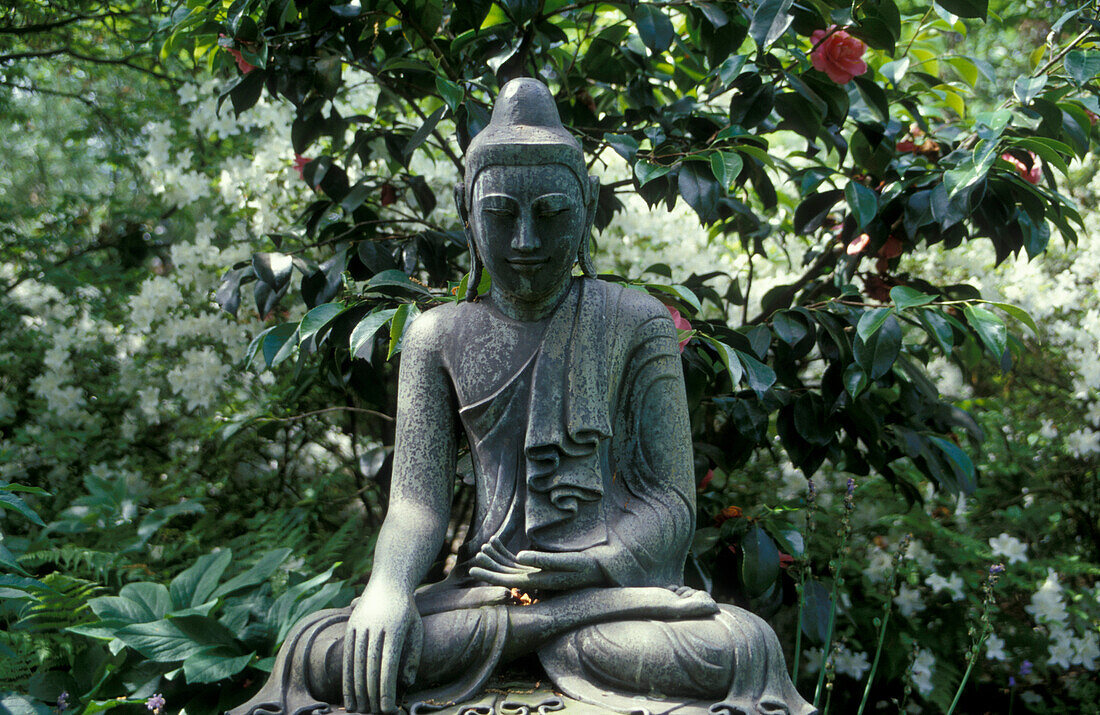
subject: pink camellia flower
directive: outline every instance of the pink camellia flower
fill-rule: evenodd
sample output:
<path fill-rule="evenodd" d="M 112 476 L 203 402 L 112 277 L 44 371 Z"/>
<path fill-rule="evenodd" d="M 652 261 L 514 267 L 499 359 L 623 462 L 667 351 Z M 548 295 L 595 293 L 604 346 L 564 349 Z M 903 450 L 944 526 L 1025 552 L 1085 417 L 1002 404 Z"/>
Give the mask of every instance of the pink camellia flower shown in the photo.
<path fill-rule="evenodd" d="M 1028 151 L 1029 157 L 1031 164 L 1030 168 L 1021 160 L 1009 153 L 1002 154 L 1001 158 L 1013 166 L 1022 178 L 1032 184 L 1037 185 L 1040 181 L 1042 176 L 1041 163 L 1038 157 L 1033 152 Z"/>
<path fill-rule="evenodd" d="M 293 167 L 298 174 L 300 179 L 304 179 L 304 167 L 313 160 L 296 153 L 294 160 Z"/>
<path fill-rule="evenodd" d="M 257 68 L 242 57 L 243 56 L 240 50 L 225 45 L 221 45 L 221 48 L 231 55 L 235 60 L 238 67 L 242 74 L 247 74 Z M 228 39 L 228 35 L 223 34 L 218 35 L 222 38 Z"/>
<path fill-rule="evenodd" d="M 817 30 L 810 36 L 814 46 L 810 54 L 814 68 L 828 75 L 830 79 L 839 84 L 846 84 L 855 76 L 863 74 L 867 71 L 867 66 L 862 57 L 867 48 L 864 42 L 833 26 L 825 30 Z"/>
<path fill-rule="evenodd" d="M 682 316 L 677 310 L 671 306 L 666 306 L 672 317 L 673 323 L 678 331 L 691 331 L 692 327 L 689 321 Z M 689 335 L 679 341 L 679 351 L 682 353 L 691 336 Z"/>

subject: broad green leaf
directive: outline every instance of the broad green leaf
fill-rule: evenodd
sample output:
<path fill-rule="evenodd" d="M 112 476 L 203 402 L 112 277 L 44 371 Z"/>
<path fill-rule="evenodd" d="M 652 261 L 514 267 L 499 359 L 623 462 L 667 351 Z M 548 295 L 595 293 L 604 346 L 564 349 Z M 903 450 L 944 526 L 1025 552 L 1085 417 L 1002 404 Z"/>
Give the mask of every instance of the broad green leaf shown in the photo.
<path fill-rule="evenodd" d="M 732 190 L 735 181 L 743 167 L 743 160 L 739 154 L 730 152 L 716 151 L 711 156 L 710 160 L 712 172 L 724 189 Z"/>
<path fill-rule="evenodd" d="M 907 286 L 895 286 L 890 291 L 890 296 L 896 307 L 899 311 L 915 307 L 923 306 L 933 302 L 935 300 L 935 296 L 928 295 Z"/>
<path fill-rule="evenodd" d="M 315 307 L 305 314 L 299 326 L 299 345 L 317 333 L 348 308 L 342 303 L 329 302 Z"/>
<path fill-rule="evenodd" d="M 846 199 L 857 225 L 857 230 L 862 230 L 875 218 L 878 208 L 878 197 L 874 191 L 860 183 L 853 180 L 848 183 L 845 189 L 845 195 Z"/>
<path fill-rule="evenodd" d="M 1022 105 L 1027 106 L 1040 94 L 1045 87 L 1048 79 L 1047 75 L 1043 74 L 1036 77 L 1021 76 L 1015 81 L 1013 90 L 1016 98 Z"/>
<path fill-rule="evenodd" d="M 635 11 L 635 19 L 639 33 L 643 42 L 652 52 L 659 54 L 668 50 L 675 35 L 675 30 L 667 15 L 658 7 L 646 4 L 639 4 Z"/>
<path fill-rule="evenodd" d="M 968 86 L 974 87 L 978 81 L 979 75 L 979 70 L 973 61 L 966 57 L 959 56 L 948 58 L 948 62 Z"/>
<path fill-rule="evenodd" d="M 292 550 L 288 548 L 281 548 L 266 552 L 259 561 L 245 572 L 231 579 L 220 586 L 211 595 L 212 599 L 228 595 L 237 591 L 257 585 L 267 580 L 283 561 L 290 556 Z"/>
<path fill-rule="evenodd" d="M 743 557 L 742 566 L 742 577 L 746 592 L 751 597 L 760 596 L 771 587 L 779 575 L 779 552 L 772 540 L 760 526 L 755 526 L 742 537 L 741 545 Z"/>
<path fill-rule="evenodd" d="M 225 548 L 213 553 L 204 555 L 198 558 L 193 565 L 175 577 L 169 584 L 169 591 L 174 609 L 194 607 L 206 603 L 213 593 L 225 570 L 233 558 L 232 549 Z"/>
<path fill-rule="evenodd" d="M 1080 86 L 1092 80 L 1100 71 L 1100 50 L 1073 50 L 1066 55 L 1064 61 L 1064 68 L 1077 85 Z"/>
<path fill-rule="evenodd" d="M 441 76 L 437 75 L 435 79 L 436 88 L 443 100 L 452 112 L 456 112 L 464 97 L 464 92 L 461 86 Z"/>
<path fill-rule="evenodd" d="M 858 337 L 854 342 L 853 351 L 855 360 L 869 375 L 872 380 L 877 380 L 888 372 L 894 363 L 900 351 L 902 339 L 901 327 L 895 316 L 889 315 L 880 328 L 867 340 Z"/>
<path fill-rule="evenodd" d="M 786 30 L 792 21 L 790 10 L 794 0 L 764 0 L 758 6 L 750 22 L 749 35 L 753 38 L 761 54 L 768 49 Z"/>
<path fill-rule="evenodd" d="M 1034 320 L 1027 311 L 1017 306 L 1011 304 L 998 302 L 992 302 L 990 304 L 1004 311 L 1017 320 L 1025 324 L 1037 338 L 1041 338 L 1037 325 Z"/>
<path fill-rule="evenodd" d="M 857 324 L 857 335 L 865 341 L 870 339 L 881 327 L 890 316 L 892 311 L 890 308 L 882 307 L 868 310 L 864 312 Z"/>
<path fill-rule="evenodd" d="M 975 480 L 975 469 L 972 461 L 966 453 L 957 445 L 947 440 L 934 436 L 928 436 L 929 441 L 942 452 L 954 474 L 955 483 L 959 485 L 961 491 L 967 494 L 972 493 L 976 487 Z"/>
<path fill-rule="evenodd" d="M 262 352 L 267 366 L 272 367 L 283 361 L 292 353 L 297 341 L 293 339 L 297 331 L 297 324 L 293 322 L 286 322 L 277 326 L 265 335 L 261 343 Z"/>
<path fill-rule="evenodd" d="M 701 302 L 694 292 L 685 286 L 678 284 L 671 285 L 653 284 L 648 284 L 649 288 L 678 297 L 690 306 L 697 313 L 702 310 Z"/>
<path fill-rule="evenodd" d="M 852 398 L 856 398 L 870 383 L 869 377 L 862 367 L 857 364 L 849 364 L 845 370 L 843 376 L 844 385 L 846 390 Z"/>
<path fill-rule="evenodd" d="M 393 318 L 390 323 L 390 339 L 388 348 L 387 359 L 392 358 L 401 348 L 402 339 L 409 325 L 415 317 L 419 315 L 419 311 L 414 305 L 408 304 L 403 304 L 397 308 Z"/>
<path fill-rule="evenodd" d="M 373 312 L 364 317 L 356 326 L 352 332 L 349 341 L 349 349 L 354 357 L 363 357 L 361 352 L 368 342 L 372 340 L 379 329 L 394 317 L 398 309 L 386 309 Z"/>
<path fill-rule="evenodd" d="M 0 507 L 7 510 L 13 511 L 21 515 L 28 520 L 40 526 L 45 526 L 45 524 L 35 511 L 28 506 L 23 499 L 12 493 L 9 490 L 0 491 Z"/>
<path fill-rule="evenodd" d="M 235 675 L 246 668 L 255 655 L 255 652 L 244 655 L 237 655 L 234 650 L 222 647 L 210 649 L 206 651 L 189 656 L 183 663 L 183 667 L 185 679 L 188 684 L 215 683 Z"/>
<path fill-rule="evenodd" d="M 975 305 L 966 305 L 964 309 L 964 314 L 968 323 L 976 332 L 984 345 L 988 348 L 995 358 L 999 360 L 1007 347 L 1007 334 L 1004 322 L 996 315 L 990 311 Z"/>
<path fill-rule="evenodd" d="M 622 134 L 604 133 L 604 140 L 615 152 L 628 162 L 634 162 L 639 146 L 639 142 L 634 138 L 628 135 Z"/>
<path fill-rule="evenodd" d="M 119 590 L 119 595 L 143 607 L 150 617 L 146 620 L 160 619 L 164 617 L 172 607 L 169 591 L 163 584 L 148 582 L 135 582 L 124 586 Z"/>
<path fill-rule="evenodd" d="M 656 165 L 644 160 L 638 160 L 634 166 L 634 173 L 638 181 L 639 188 L 644 186 L 654 179 L 661 177 L 669 173 L 671 167 Z"/>
<path fill-rule="evenodd" d="M 988 14 L 988 0 L 936 0 L 936 4 L 952 13 L 964 18 L 973 18 L 985 20 Z"/>
<path fill-rule="evenodd" d="M 120 640 L 150 660 L 163 663 L 182 661 L 209 648 L 220 643 L 201 638 L 200 629 L 182 619 L 175 619 L 133 624 L 119 630 L 117 634 Z"/>
<path fill-rule="evenodd" d="M 718 340 L 708 336 L 702 336 L 704 340 L 712 345 L 717 351 L 722 362 L 729 374 L 733 386 L 735 389 L 740 382 L 743 375 L 743 368 L 733 348 Z"/>
<path fill-rule="evenodd" d="M 744 368 L 748 381 L 749 386 L 760 397 L 775 384 L 777 377 L 775 371 L 769 366 L 761 362 L 746 352 L 734 349 L 734 351 Z"/>

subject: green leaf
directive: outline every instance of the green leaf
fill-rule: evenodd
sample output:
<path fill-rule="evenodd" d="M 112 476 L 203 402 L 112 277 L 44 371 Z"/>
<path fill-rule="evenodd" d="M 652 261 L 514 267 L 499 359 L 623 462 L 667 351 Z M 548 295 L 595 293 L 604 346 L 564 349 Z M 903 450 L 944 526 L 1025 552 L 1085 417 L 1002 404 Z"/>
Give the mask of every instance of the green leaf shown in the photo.
<path fill-rule="evenodd" d="M 286 359 L 297 343 L 293 338 L 297 331 L 298 325 L 293 322 L 288 322 L 278 325 L 266 334 L 261 342 L 261 350 L 268 367 L 272 367 Z"/>
<path fill-rule="evenodd" d="M 820 581 L 810 580 L 803 586 L 803 604 L 801 622 L 802 631 L 814 645 L 823 646 L 828 635 L 831 606 L 831 598 L 828 590 Z"/>
<path fill-rule="evenodd" d="M 916 307 L 927 305 L 935 300 L 935 296 L 928 295 L 907 286 L 895 286 L 890 291 L 890 296 L 898 311 Z"/>
<path fill-rule="evenodd" d="M 349 341 L 349 349 L 354 357 L 362 358 L 365 354 L 363 350 L 381 327 L 393 318 L 398 309 L 385 309 L 373 312 L 364 317 L 356 326 L 352 332 Z"/>
<path fill-rule="evenodd" d="M 758 49 L 762 53 L 776 41 L 786 30 L 792 21 L 790 10 L 793 0 L 764 0 L 757 8 L 750 23 L 749 34 L 757 44 Z"/>
<path fill-rule="evenodd" d="M 743 368 L 733 348 L 718 340 L 708 336 L 701 336 L 703 339 L 714 347 L 718 353 L 721 360 L 731 379 L 731 383 L 735 388 L 741 381 L 743 374 Z"/>
<path fill-rule="evenodd" d="M 855 360 L 869 375 L 871 379 L 877 380 L 888 372 L 899 354 L 902 340 L 901 326 L 893 315 L 889 315 L 881 327 L 867 340 L 858 337 L 854 342 L 853 351 Z"/>
<path fill-rule="evenodd" d="M 1004 322 L 996 315 L 990 311 L 977 306 L 968 305 L 963 308 L 966 320 L 979 336 L 982 342 L 990 351 L 996 359 L 1000 360 L 1007 346 L 1007 332 Z"/>
<path fill-rule="evenodd" d="M 464 97 L 464 91 L 461 86 L 441 76 L 437 75 L 435 79 L 436 88 L 443 100 L 452 112 L 456 112 Z"/>
<path fill-rule="evenodd" d="M 742 350 L 734 350 L 743 367 L 748 379 L 749 387 L 761 397 L 775 384 L 777 377 L 774 370 Z"/>
<path fill-rule="evenodd" d="M 641 188 L 653 180 L 661 177 L 669 173 L 671 167 L 656 165 L 644 160 L 638 160 L 634 166 L 634 173 L 638 181 L 638 187 Z"/>
<path fill-rule="evenodd" d="M 988 14 L 988 0 L 936 0 L 936 4 L 948 11 L 960 17 L 969 18 L 975 18 L 985 20 Z"/>
<path fill-rule="evenodd" d="M 668 50 L 675 35 L 674 27 L 665 13 L 657 7 L 643 3 L 635 9 L 635 21 L 643 43 L 655 54 L 659 54 Z"/>
<path fill-rule="evenodd" d="M 178 609 L 198 606 L 207 602 L 213 593 L 225 570 L 231 561 L 233 555 L 231 549 L 225 548 L 213 553 L 204 555 L 198 558 L 193 565 L 175 577 L 169 584 L 169 591 L 174 609 Z"/>
<path fill-rule="evenodd" d="M 212 626 L 203 627 L 185 619 L 198 617 L 187 617 L 183 619 L 162 620 L 146 623 L 133 624 L 120 629 L 117 634 L 118 638 L 150 660 L 163 663 L 181 661 L 202 652 L 211 646 L 224 643 L 206 638 L 207 632 L 215 632 Z M 213 619 L 205 618 L 211 623 L 216 623 Z"/>
<path fill-rule="evenodd" d="M 45 526 L 45 524 L 35 511 L 28 506 L 23 499 L 8 491 L 0 491 L 0 507 L 20 514 L 29 521 L 41 526 Z"/>
<path fill-rule="evenodd" d="M 410 157 L 414 151 L 421 146 L 434 129 L 448 107 L 440 107 L 427 117 L 423 123 L 413 134 L 410 138 L 403 151 L 405 157 Z"/>
<path fill-rule="evenodd" d="M 246 655 L 237 655 L 235 650 L 222 647 L 212 649 L 189 656 L 183 663 L 183 669 L 187 684 L 214 683 L 231 677 L 246 668 L 255 655 L 254 651 Z"/>
<path fill-rule="evenodd" d="M 1017 320 L 1025 324 L 1037 338 L 1041 338 L 1037 325 L 1034 320 L 1027 311 L 1017 306 L 1011 304 L 998 302 L 991 302 L 990 305 L 994 306 L 1004 311 Z"/>
<path fill-rule="evenodd" d="M 387 356 L 387 359 L 390 359 L 400 350 L 401 340 L 404 334 L 411 308 L 410 304 L 402 304 L 397 308 L 390 325 L 390 338 Z"/>
<path fill-rule="evenodd" d="M 881 327 L 890 316 L 892 312 L 890 308 L 882 307 L 868 310 L 864 312 L 857 324 L 857 333 L 859 337 L 866 341 L 872 337 Z"/>
<path fill-rule="evenodd" d="M 163 584 L 148 582 L 135 582 L 124 586 L 119 590 L 119 595 L 137 604 L 144 609 L 148 616 L 147 620 L 151 620 L 163 618 L 171 608 L 172 603 L 168 589 Z"/>
<path fill-rule="evenodd" d="M 1100 50 L 1075 50 L 1068 53 L 1064 60 L 1064 68 L 1077 85 L 1080 86 L 1092 80 L 1100 71 Z"/>
<path fill-rule="evenodd" d="M 231 579 L 217 588 L 211 596 L 213 598 L 219 598 L 249 587 L 255 586 L 267 580 L 283 561 L 290 556 L 292 550 L 288 548 L 281 548 L 266 552 L 257 563 L 245 572 Z"/>
<path fill-rule="evenodd" d="M 848 365 L 843 374 L 843 382 L 846 390 L 852 398 L 856 398 L 870 384 L 870 380 L 864 369 L 857 364 L 852 363 Z"/>
<path fill-rule="evenodd" d="M 704 225 L 709 225 L 718 220 L 717 203 L 722 191 L 709 170 L 708 166 L 698 161 L 686 161 L 681 167 L 678 179 L 678 186 L 680 194 L 686 202 L 696 213 Z"/>
<path fill-rule="evenodd" d="M 613 150 L 628 162 L 634 162 L 639 146 L 639 142 L 634 138 L 628 135 L 621 134 L 605 133 L 603 138 Z"/>
<path fill-rule="evenodd" d="M 733 189 L 735 181 L 743 167 L 743 160 L 739 154 L 730 152 L 716 151 L 710 157 L 711 170 L 721 186 L 728 191 Z"/>
<path fill-rule="evenodd" d="M 957 445 L 947 440 L 934 436 L 928 436 L 929 441 L 942 452 L 953 472 L 955 477 L 955 482 L 960 488 L 962 492 L 968 494 L 973 492 L 976 487 L 975 478 L 975 469 L 972 461 L 966 453 Z"/>
<path fill-rule="evenodd" d="M 750 597 L 759 596 L 769 589 L 779 576 L 779 550 L 765 531 L 758 526 L 753 526 L 741 540 L 741 552 L 744 557 L 741 562 L 741 578 L 745 585 L 745 591 Z"/>
<path fill-rule="evenodd" d="M 1021 76 L 1014 82 L 1014 95 L 1021 104 L 1025 106 L 1029 105 L 1042 91 L 1047 84 L 1048 76 L 1044 74 L 1035 77 Z"/>
<path fill-rule="evenodd" d="M 299 326 L 299 345 L 317 333 L 348 308 L 342 303 L 331 302 L 319 305 L 310 310 L 303 318 Z"/>
<path fill-rule="evenodd" d="M 845 196 L 857 225 L 857 230 L 862 230 L 872 221 L 877 213 L 878 205 L 878 199 L 875 191 L 854 180 L 848 183 L 845 189 Z"/>
<path fill-rule="evenodd" d="M 697 313 L 702 310 L 701 302 L 694 292 L 685 286 L 678 284 L 669 285 L 655 284 L 647 284 L 648 288 L 672 295 L 676 296 L 691 307 Z"/>

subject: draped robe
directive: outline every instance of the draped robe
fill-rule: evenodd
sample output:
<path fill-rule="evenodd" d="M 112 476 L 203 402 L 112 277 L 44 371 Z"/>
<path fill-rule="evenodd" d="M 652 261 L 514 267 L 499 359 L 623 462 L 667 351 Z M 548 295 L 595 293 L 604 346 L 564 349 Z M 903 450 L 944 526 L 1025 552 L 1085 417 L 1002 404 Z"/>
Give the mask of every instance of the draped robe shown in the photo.
<path fill-rule="evenodd" d="M 485 338 L 486 325 L 508 320 L 483 304 L 464 303 L 437 309 L 436 325 L 447 332 L 441 360 L 452 381 L 460 421 L 469 442 L 475 478 L 475 512 L 454 568 L 444 581 L 419 588 L 415 599 L 426 630 L 419 677 L 405 700 L 411 713 L 465 712 L 459 705 L 480 692 L 503 656 L 508 631 L 509 589 L 480 583 L 470 573 L 471 559 L 493 538 L 510 550 L 586 551 L 595 557 L 608 587 L 679 585 L 694 529 L 694 487 L 689 422 L 675 331 L 666 308 L 643 292 L 593 279 L 575 279 L 528 355 L 514 356 L 505 375 L 470 379 L 469 348 Z M 768 625 L 748 611 L 725 605 L 715 617 L 685 620 L 609 620 L 558 634 L 537 649 L 538 656 L 556 688 L 572 698 L 624 713 L 812 713 L 789 681 L 777 637 Z M 350 608 L 319 612 L 298 625 L 282 648 L 267 686 L 232 715 L 295 715 L 325 711 L 340 693 L 342 638 Z"/>

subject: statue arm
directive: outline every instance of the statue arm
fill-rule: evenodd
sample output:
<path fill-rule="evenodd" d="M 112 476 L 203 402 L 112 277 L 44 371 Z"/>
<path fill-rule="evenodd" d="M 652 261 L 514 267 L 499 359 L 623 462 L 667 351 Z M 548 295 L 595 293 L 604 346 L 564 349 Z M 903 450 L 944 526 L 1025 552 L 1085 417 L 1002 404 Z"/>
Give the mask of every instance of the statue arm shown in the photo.
<path fill-rule="evenodd" d="M 344 641 L 343 670 L 344 705 L 349 712 L 395 712 L 398 676 L 406 683 L 414 682 L 422 648 L 423 628 L 412 594 L 440 549 L 448 522 L 455 461 L 455 430 L 450 385 L 436 346 L 438 319 L 429 312 L 421 316 L 407 331 L 399 378 L 395 450 L 389 509 L 377 541 L 371 578 L 349 619 Z"/>
<path fill-rule="evenodd" d="M 621 493 L 610 523 L 610 542 L 596 551 L 597 559 L 608 581 L 617 585 L 665 585 L 682 583 L 682 568 L 694 533 L 695 495 L 690 425 L 681 362 L 673 326 L 664 307 L 656 303 L 654 313 L 637 328 L 623 379 L 617 431 L 620 436 L 614 447 Z"/>

